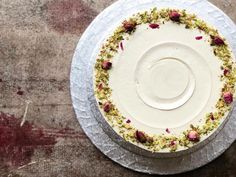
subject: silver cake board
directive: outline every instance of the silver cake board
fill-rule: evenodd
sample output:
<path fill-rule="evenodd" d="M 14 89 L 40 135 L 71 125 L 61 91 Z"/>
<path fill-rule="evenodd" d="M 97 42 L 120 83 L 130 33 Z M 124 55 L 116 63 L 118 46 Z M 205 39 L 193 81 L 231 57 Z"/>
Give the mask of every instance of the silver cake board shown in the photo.
<path fill-rule="evenodd" d="M 212 161 L 224 152 L 236 140 L 236 109 L 235 107 L 228 121 L 214 139 L 209 142 L 204 146 L 188 153 L 183 153 L 179 155 L 163 158 L 156 156 L 151 156 L 132 146 L 127 146 L 123 144 L 124 142 L 120 140 L 119 136 L 115 134 L 105 122 L 98 109 L 95 99 L 93 89 L 93 66 L 102 43 L 106 38 L 125 18 L 137 12 L 150 9 L 154 7 L 161 8 L 171 8 L 186 9 L 188 13 L 193 13 L 218 29 L 226 38 L 229 42 L 234 54 L 236 54 L 236 26 L 227 15 L 206 0 L 120 0 L 107 8 L 94 19 L 82 36 L 76 48 L 72 63 L 70 79 L 71 83 L 71 93 L 73 104 L 77 118 L 82 128 L 95 146 L 108 157 L 112 160 L 125 167 L 140 172 L 152 174 L 160 174 L 164 175 L 181 173 L 198 168 Z"/>

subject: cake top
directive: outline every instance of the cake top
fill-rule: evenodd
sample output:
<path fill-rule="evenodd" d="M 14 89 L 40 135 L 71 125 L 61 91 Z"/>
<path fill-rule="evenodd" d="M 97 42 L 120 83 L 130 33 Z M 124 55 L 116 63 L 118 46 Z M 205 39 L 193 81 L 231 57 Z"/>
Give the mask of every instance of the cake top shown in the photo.
<path fill-rule="evenodd" d="M 217 30 L 208 25 L 193 14 L 189 14 L 184 10 L 164 9 L 158 10 L 154 7 L 152 10 L 136 14 L 122 23 L 107 40 L 103 45 L 95 65 L 95 76 L 94 80 L 95 94 L 100 108 L 106 119 L 116 132 L 126 140 L 148 150 L 155 152 L 170 151 L 176 151 L 188 148 L 194 145 L 208 136 L 224 121 L 232 106 L 235 83 L 235 68 L 232 53 L 225 39 L 219 34 Z M 174 134 L 169 126 L 164 128 L 165 121 L 156 121 L 149 118 L 145 120 L 145 116 L 152 117 L 153 114 L 149 114 L 148 110 L 155 109 L 167 122 L 169 121 L 168 125 L 173 125 L 178 123 L 178 119 L 171 121 L 165 115 L 173 110 L 186 105 L 190 98 L 195 96 L 196 101 L 191 107 L 197 106 L 198 99 L 197 94 L 194 89 L 200 90 L 205 89 L 206 94 L 212 90 L 219 93 L 212 98 L 210 103 L 214 105 L 214 108 L 208 109 L 213 111 L 202 113 L 200 124 L 190 124 L 182 131 Z M 124 70 L 130 73 L 122 73 L 124 78 L 126 74 L 128 78 L 132 76 L 132 71 L 134 71 L 134 85 L 127 82 L 127 90 L 136 85 L 137 94 L 141 101 L 140 104 L 149 106 L 151 108 L 138 113 L 143 113 L 142 118 L 149 127 L 154 126 L 162 126 L 164 133 L 152 131 L 147 128 L 140 126 L 131 118 L 124 115 L 125 111 L 119 103 L 113 99 L 119 90 L 112 90 L 112 86 L 120 84 L 124 81 L 118 79 L 119 73 L 116 69 L 120 65 L 115 60 L 123 60 L 122 66 L 126 65 Z M 145 45 L 155 46 L 144 52 L 140 60 L 134 58 L 136 51 L 142 51 L 142 45 L 135 44 L 134 38 L 141 41 L 145 51 Z M 213 76 L 207 72 L 206 64 L 197 63 L 197 58 L 208 58 L 211 69 L 216 71 Z M 200 47 L 196 51 L 184 43 L 193 43 L 195 48 L 199 45 L 192 42 L 194 40 L 204 42 L 208 47 Z M 153 45 L 157 40 L 167 35 L 175 41 L 167 41 Z M 188 30 L 198 32 L 191 41 L 188 41 Z M 176 48 L 180 50 L 173 55 L 169 54 L 167 58 L 162 52 L 169 53 Z M 189 67 L 195 65 L 202 69 L 200 72 Z M 168 82 L 162 82 L 165 75 L 168 75 Z M 149 43 L 144 42 L 149 37 L 154 40 Z M 207 57 L 203 54 L 215 57 L 217 61 L 211 61 L 212 57 Z M 181 44 L 174 40 L 185 38 Z M 128 103 L 127 95 L 121 98 Z M 130 57 L 129 61 L 125 60 L 125 54 Z M 204 48 L 208 49 L 209 47 L 212 49 L 204 52 Z M 131 62 L 137 62 L 134 68 Z M 220 86 L 220 90 L 212 89 Z M 175 113 L 177 117 L 183 113 Z M 180 34 L 186 32 L 186 36 Z M 128 47 L 136 45 L 136 48 Z M 209 103 L 207 96 L 205 101 Z M 168 87 L 168 84 L 175 88 Z M 198 54 L 200 51 L 205 53 Z M 212 84 L 203 84 L 208 82 Z M 185 57 L 181 54 L 185 53 Z M 150 71 L 150 75 L 146 74 Z M 117 73 L 117 77 L 113 76 Z M 123 83 L 122 87 L 126 87 Z M 149 68 L 149 71 L 144 69 Z"/>

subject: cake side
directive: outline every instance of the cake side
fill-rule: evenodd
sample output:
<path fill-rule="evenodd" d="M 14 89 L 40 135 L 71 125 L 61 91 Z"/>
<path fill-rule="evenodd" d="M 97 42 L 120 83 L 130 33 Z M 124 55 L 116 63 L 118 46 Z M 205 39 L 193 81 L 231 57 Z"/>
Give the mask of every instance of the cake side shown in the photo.
<path fill-rule="evenodd" d="M 100 109 L 108 123 L 113 127 L 115 131 L 127 141 L 153 152 L 159 152 L 178 151 L 189 148 L 205 139 L 217 129 L 225 120 L 232 106 L 234 90 L 235 76 L 235 71 L 232 52 L 231 52 L 227 43 L 217 31 L 195 16 L 184 11 L 167 9 L 158 10 L 155 8 L 150 11 L 136 14 L 128 20 L 124 21 L 122 25 L 118 27 L 112 36 L 106 41 L 101 50 L 95 65 L 94 78 L 95 95 L 97 99 Z M 135 123 L 135 118 L 131 119 L 118 102 L 115 96 L 117 92 L 115 82 L 120 77 L 114 77 L 119 65 L 114 63 L 118 60 L 124 61 L 124 57 L 119 56 L 126 50 L 131 51 L 133 49 L 126 49 L 133 44 L 128 41 L 132 41 L 132 37 L 136 35 L 135 39 L 138 38 L 138 33 L 143 30 L 154 30 L 157 35 L 159 30 L 167 26 L 166 31 L 174 26 L 172 25 L 177 25 L 189 31 L 198 30 L 201 35 L 195 36 L 195 40 L 204 40 L 204 43 L 208 45 L 213 49 L 210 51 L 218 60 L 217 62 L 207 61 L 210 66 L 214 65 L 217 76 L 219 73 L 219 80 L 214 76 L 212 88 L 216 88 L 217 96 L 212 98 L 210 103 L 215 105 L 211 112 L 205 112 L 201 119 L 200 123 L 186 124 L 188 127 L 184 126 L 171 129 L 167 127 L 164 122 L 162 127 L 156 128 L 154 127 L 152 131 L 147 128 L 155 124 L 155 120 L 147 122 L 148 126 L 141 126 Z M 143 97 L 142 104 L 149 104 L 149 107 L 154 107 L 158 115 L 166 115 L 158 113 L 167 111 L 169 113 L 178 107 L 186 106 L 191 100 L 185 100 L 186 95 L 190 95 L 190 98 L 197 97 L 195 93 L 191 95 L 191 88 L 195 86 L 193 77 L 191 80 L 191 74 L 185 66 L 178 61 L 178 57 L 173 57 L 158 61 L 158 65 L 155 64 L 155 76 L 161 76 L 164 71 L 161 72 L 163 63 L 159 63 L 165 61 L 166 66 L 163 68 L 174 68 L 180 77 L 181 82 L 176 83 L 176 74 L 172 74 L 172 78 L 169 83 L 179 86 L 175 88 L 182 88 L 186 93 L 183 97 L 181 89 L 168 90 L 168 87 L 161 88 L 160 84 L 155 88 L 153 93 L 146 93 L 142 96 L 143 91 L 148 90 L 146 87 L 149 76 L 142 78 L 143 74 L 145 70 L 139 69 L 136 75 L 140 75 L 140 79 L 137 83 L 143 83 L 137 92 Z M 182 50 L 179 54 L 184 53 L 186 46 L 175 42 L 169 43 L 164 47 L 168 49 L 171 46 L 170 50 L 176 47 Z M 208 82 L 207 77 L 199 75 L 197 82 Z M 196 59 L 200 57 L 193 52 L 188 56 L 196 57 Z M 154 51 L 157 50 L 164 45 L 158 44 Z M 150 56 L 150 52 L 145 56 L 145 60 Z M 181 97 L 180 101 L 176 101 L 177 96 Z M 158 97 L 153 102 L 152 98 L 156 96 Z M 139 121 L 144 120 L 144 116 L 141 117 Z M 207 84 L 204 89 L 209 90 Z M 169 94 L 163 96 L 162 92 Z M 147 63 L 152 63 L 152 58 Z M 145 62 L 140 65 L 145 67 Z M 139 37 L 150 33 L 144 33 Z M 177 121 L 172 124 L 176 124 L 181 120 Z M 195 76 L 198 71 L 194 71 Z M 161 126 L 161 122 L 156 125 Z M 189 60 L 184 61 L 188 64 Z M 157 78 L 156 83 L 160 82 Z M 133 55 L 125 55 L 130 57 Z M 202 65 L 204 70 L 205 65 Z M 190 73 L 186 78 L 187 73 Z M 154 114 L 150 114 L 150 117 Z"/>

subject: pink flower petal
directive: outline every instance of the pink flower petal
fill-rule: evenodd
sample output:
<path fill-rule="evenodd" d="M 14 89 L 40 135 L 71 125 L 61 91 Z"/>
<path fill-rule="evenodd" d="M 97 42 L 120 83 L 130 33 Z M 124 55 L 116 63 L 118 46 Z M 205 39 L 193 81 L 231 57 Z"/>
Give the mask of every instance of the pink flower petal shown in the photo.
<path fill-rule="evenodd" d="M 195 37 L 196 40 L 200 40 L 204 37 L 200 36 Z"/>
<path fill-rule="evenodd" d="M 173 139 L 170 143 L 171 146 L 174 146 L 176 143 Z"/>
<path fill-rule="evenodd" d="M 103 83 L 99 83 L 98 88 L 100 90 L 104 89 L 103 88 Z"/>
<path fill-rule="evenodd" d="M 166 129 L 166 132 L 169 133 L 170 133 L 170 131 L 167 127 Z"/>
<path fill-rule="evenodd" d="M 159 28 L 159 24 L 151 23 L 153 24 L 149 24 L 149 26 L 150 28 L 155 29 Z"/>
<path fill-rule="evenodd" d="M 124 42 L 120 42 L 120 46 L 121 50 L 124 50 L 123 43 Z"/>
<path fill-rule="evenodd" d="M 126 122 L 126 123 L 130 123 L 131 121 L 129 118 Z"/>

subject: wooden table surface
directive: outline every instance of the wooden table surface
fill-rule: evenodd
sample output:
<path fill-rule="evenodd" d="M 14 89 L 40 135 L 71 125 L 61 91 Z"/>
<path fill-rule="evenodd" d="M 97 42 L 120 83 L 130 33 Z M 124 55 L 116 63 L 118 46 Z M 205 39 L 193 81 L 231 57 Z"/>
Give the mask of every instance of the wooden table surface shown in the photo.
<path fill-rule="evenodd" d="M 72 107 L 69 86 L 69 76 L 72 57 L 76 46 L 83 32 L 96 15 L 116 0 L 0 0 L 0 120 L 0 176 L 3 177 L 76 177 L 98 177 L 102 176 L 106 177 L 127 177 L 148 176 L 148 175 L 135 172 L 124 168 L 113 162 L 106 157 L 98 150 L 93 145 L 83 132 L 76 118 Z M 236 177 L 236 142 L 224 154 L 209 164 L 197 170 L 177 176 L 182 177 Z M 220 8 L 236 22 L 236 0 L 212 0 L 210 1 Z"/>

